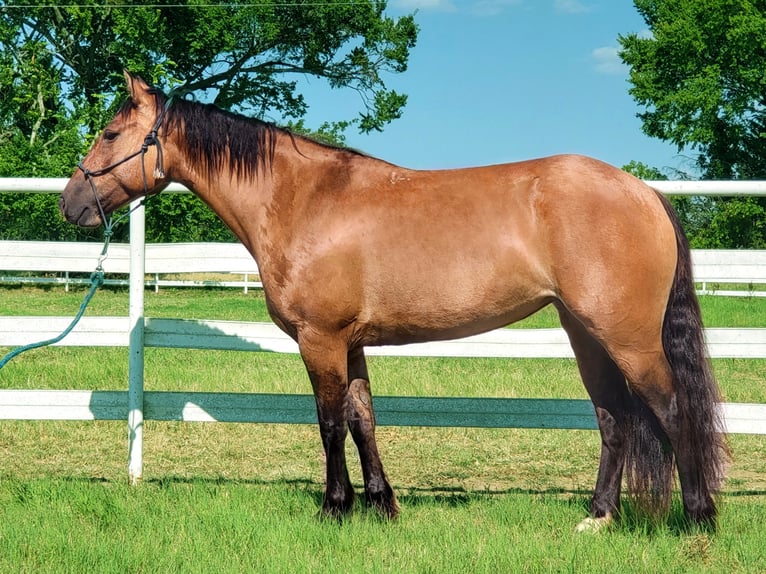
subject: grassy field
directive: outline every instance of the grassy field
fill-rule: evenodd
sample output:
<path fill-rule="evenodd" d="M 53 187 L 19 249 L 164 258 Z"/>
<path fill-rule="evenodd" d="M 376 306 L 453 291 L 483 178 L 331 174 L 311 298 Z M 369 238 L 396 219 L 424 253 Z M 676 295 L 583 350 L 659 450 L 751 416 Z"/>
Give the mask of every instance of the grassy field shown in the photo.
<path fill-rule="evenodd" d="M 766 437 L 731 435 L 733 459 L 721 501 L 720 526 L 716 532 L 697 531 L 684 525 L 677 500 L 669 519 L 655 523 L 635 514 L 628 504 L 619 525 L 597 536 L 574 535 L 574 527 L 585 515 L 598 461 L 599 435 L 592 431 L 501 429 L 378 428 L 383 461 L 402 505 L 402 516 L 394 523 L 384 522 L 361 506 L 342 524 L 318 520 L 324 469 L 318 431 L 312 426 L 146 422 L 145 480 L 138 489 L 126 485 L 126 425 L 122 422 L 2 421 L 0 425 L 0 572 L 344 572 L 763 572 L 766 568 Z M 379 395 L 546 397 L 585 398 L 573 361 L 372 357 L 370 363 L 374 391 Z M 146 387 L 153 390 L 308 393 L 310 388 L 299 357 L 261 353 L 147 349 Z M 127 349 L 48 348 L 21 355 L 0 372 L 0 388 L 125 389 Z M 266 320 L 262 296 L 230 290 L 164 290 L 146 295 L 146 316 Z M 73 315 L 84 291 L 66 294 L 60 289 L 0 289 L 0 313 L 10 315 Z M 766 402 L 766 360 L 715 360 L 714 367 L 727 400 L 738 402 Z M 707 326 L 766 326 L 766 299 L 704 297 L 702 303 Z M 121 290 L 103 290 L 96 297 L 88 315 L 126 315 L 128 295 Z M 555 326 L 555 314 L 545 309 L 524 326 Z M 361 489 L 361 475 L 353 447 L 347 450 L 353 482 Z"/>

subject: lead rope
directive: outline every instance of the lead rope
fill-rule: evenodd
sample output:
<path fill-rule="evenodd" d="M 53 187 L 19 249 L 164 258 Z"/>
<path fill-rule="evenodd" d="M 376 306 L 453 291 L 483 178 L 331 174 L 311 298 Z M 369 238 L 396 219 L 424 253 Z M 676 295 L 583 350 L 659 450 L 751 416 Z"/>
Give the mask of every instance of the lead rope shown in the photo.
<path fill-rule="evenodd" d="M 104 284 L 105 273 L 102 265 L 107 257 L 107 253 L 113 233 L 114 226 L 126 218 L 137 209 L 145 205 L 149 198 L 144 198 L 137 206 L 132 208 L 115 219 L 105 220 L 104 235 L 104 245 L 98 258 L 96 269 L 90 274 L 90 287 L 73 320 L 62 333 L 53 338 L 21 346 L 13 350 L 0 359 L 0 370 L 10 361 L 20 354 L 33 349 L 56 344 L 66 337 L 74 328 L 83 316 L 87 307 L 90 303 L 98 288 Z M 97 199 L 99 210 L 103 213 L 100 203 Z"/>
<path fill-rule="evenodd" d="M 116 219 L 107 219 L 99 198 L 93 178 L 103 174 L 115 167 L 137 156 L 141 155 L 141 167 L 145 194 L 149 192 L 145 167 L 144 156 L 150 146 L 154 145 L 157 149 L 157 156 L 153 175 L 156 179 L 164 177 L 164 165 L 162 148 L 158 135 L 159 128 L 173 98 L 171 95 L 156 121 L 151 131 L 146 137 L 140 149 L 136 152 L 109 166 L 92 172 L 84 166 L 81 160 L 78 164 L 78 168 L 82 171 L 94 194 L 99 213 L 104 223 L 104 244 L 98 259 L 97 266 L 90 278 L 90 287 L 75 317 L 65 330 L 57 336 L 50 339 L 21 346 L 13 350 L 0 359 L 0 370 L 4 367 L 9 361 L 20 354 L 33 349 L 56 344 L 66 337 L 74 328 L 80 320 L 98 288 L 104 284 L 104 272 L 102 264 L 107 257 L 107 252 L 113 233 L 114 226 L 128 216 L 139 207 L 144 206 L 148 198 L 144 197 L 140 204 L 121 215 Z"/>
<path fill-rule="evenodd" d="M 105 238 L 104 244 L 98 259 L 97 267 L 90 276 L 90 287 L 76 315 L 72 321 L 61 334 L 50 339 L 21 346 L 13 350 L 0 359 L 0 370 L 12 359 L 20 354 L 33 349 L 56 344 L 64 338 L 73 330 L 84 314 L 86 309 L 98 288 L 104 283 L 104 271 L 102 265 L 107 256 L 107 252 L 113 232 L 113 223 L 111 220 L 106 223 L 104 232 Z"/>

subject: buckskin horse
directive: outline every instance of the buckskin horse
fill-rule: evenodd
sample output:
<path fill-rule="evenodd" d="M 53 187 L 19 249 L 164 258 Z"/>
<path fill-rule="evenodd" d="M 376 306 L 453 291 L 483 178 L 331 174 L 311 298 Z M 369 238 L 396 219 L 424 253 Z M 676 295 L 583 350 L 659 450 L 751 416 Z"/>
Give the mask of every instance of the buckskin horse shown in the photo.
<path fill-rule="evenodd" d="M 590 515 L 579 527 L 597 529 L 611 522 L 619 511 L 623 473 L 629 490 L 652 511 L 667 508 L 677 467 L 685 512 L 693 522 L 715 523 L 715 494 L 722 481 L 727 452 L 717 407 L 719 393 L 706 357 L 699 306 L 692 281 L 689 245 L 671 206 L 661 194 L 626 172 L 585 156 L 565 155 L 494 166 L 440 171 L 411 170 L 350 150 L 325 145 L 258 120 L 230 113 L 207 104 L 171 98 L 126 71 L 129 98 L 96 141 L 61 194 L 60 209 L 68 221 L 83 226 L 98 226 L 113 211 L 139 197 L 159 193 L 172 181 L 186 185 L 221 217 L 258 262 L 268 309 L 273 321 L 297 342 L 313 388 L 327 466 L 322 514 L 338 518 L 351 509 L 354 496 L 343 448 L 349 429 L 359 451 L 367 503 L 391 518 L 400 510 L 380 459 L 364 348 L 462 337 L 509 325 L 553 303 L 568 334 L 585 387 L 593 402 L 601 438 L 601 455 Z"/>

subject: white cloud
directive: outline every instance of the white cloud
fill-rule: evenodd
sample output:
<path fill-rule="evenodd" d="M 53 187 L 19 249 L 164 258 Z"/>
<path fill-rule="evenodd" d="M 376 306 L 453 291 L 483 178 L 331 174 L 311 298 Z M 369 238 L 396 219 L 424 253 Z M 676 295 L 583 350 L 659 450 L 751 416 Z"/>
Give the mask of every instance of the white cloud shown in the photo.
<path fill-rule="evenodd" d="M 595 70 L 600 73 L 610 75 L 618 75 L 627 73 L 627 66 L 623 64 L 619 56 L 619 48 L 612 46 L 606 46 L 597 48 L 592 51 L 592 57 L 595 63 Z"/>
<path fill-rule="evenodd" d="M 493 16 L 504 12 L 506 8 L 521 4 L 522 0 L 477 0 L 471 4 L 471 12 L 474 14 L 484 16 Z"/>
<path fill-rule="evenodd" d="M 448 12 L 454 11 L 455 7 L 451 0 L 395 0 L 394 5 L 401 9 L 412 10 L 428 10 Z"/>
<path fill-rule="evenodd" d="M 461 12 L 481 16 L 493 16 L 504 12 L 508 7 L 521 5 L 524 0 L 459 0 L 456 2 L 452 0 L 394 0 L 393 5 L 401 9 L 408 10 L 434 11 L 447 12 Z"/>
<path fill-rule="evenodd" d="M 591 8 L 579 0 L 554 0 L 554 8 L 556 12 L 571 14 L 589 12 Z"/>

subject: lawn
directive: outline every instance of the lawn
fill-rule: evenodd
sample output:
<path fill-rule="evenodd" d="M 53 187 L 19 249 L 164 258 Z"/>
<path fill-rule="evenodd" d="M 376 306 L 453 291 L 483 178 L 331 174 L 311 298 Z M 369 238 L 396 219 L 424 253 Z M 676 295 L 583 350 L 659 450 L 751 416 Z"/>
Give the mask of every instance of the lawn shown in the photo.
<path fill-rule="evenodd" d="M 126 485 L 126 423 L 117 422 L 2 421 L 0 431 L 0 572 L 311 572 L 342 571 L 365 572 L 760 572 L 766 570 L 766 440 L 761 435 L 731 435 L 733 460 L 721 501 L 720 527 L 714 532 L 696 531 L 683 524 L 677 500 L 670 517 L 655 523 L 635 514 L 628 504 L 618 526 L 597 536 L 574 535 L 574 527 L 585 515 L 598 461 L 599 435 L 592 431 L 385 427 L 377 429 L 382 457 L 403 509 L 398 522 L 384 522 L 361 505 L 342 525 L 317 519 L 323 484 L 323 456 L 316 427 L 309 425 L 264 425 L 145 422 L 145 480 L 138 488 Z M 379 395 L 543 397 L 585 398 L 574 361 L 554 359 L 463 359 L 371 357 L 370 366 L 374 392 Z M 147 349 L 146 388 L 152 390 L 308 393 L 310 388 L 299 357 L 264 353 Z M 0 372 L 1 388 L 125 389 L 128 349 L 48 348 L 21 355 Z M 146 316 L 267 320 L 262 296 L 230 290 L 166 290 L 146 296 Z M 11 315 L 73 315 L 85 291 L 26 288 L 0 289 L 1 313 Z M 765 360 L 717 359 L 713 365 L 728 401 L 766 403 Z M 766 326 L 766 298 L 702 297 L 703 312 L 708 326 Z M 119 315 L 127 313 L 127 293 L 117 289 L 99 291 L 88 315 Z M 554 327 L 556 314 L 544 309 L 525 326 Z M 353 482 L 361 489 L 361 473 L 351 444 L 348 453 Z"/>

